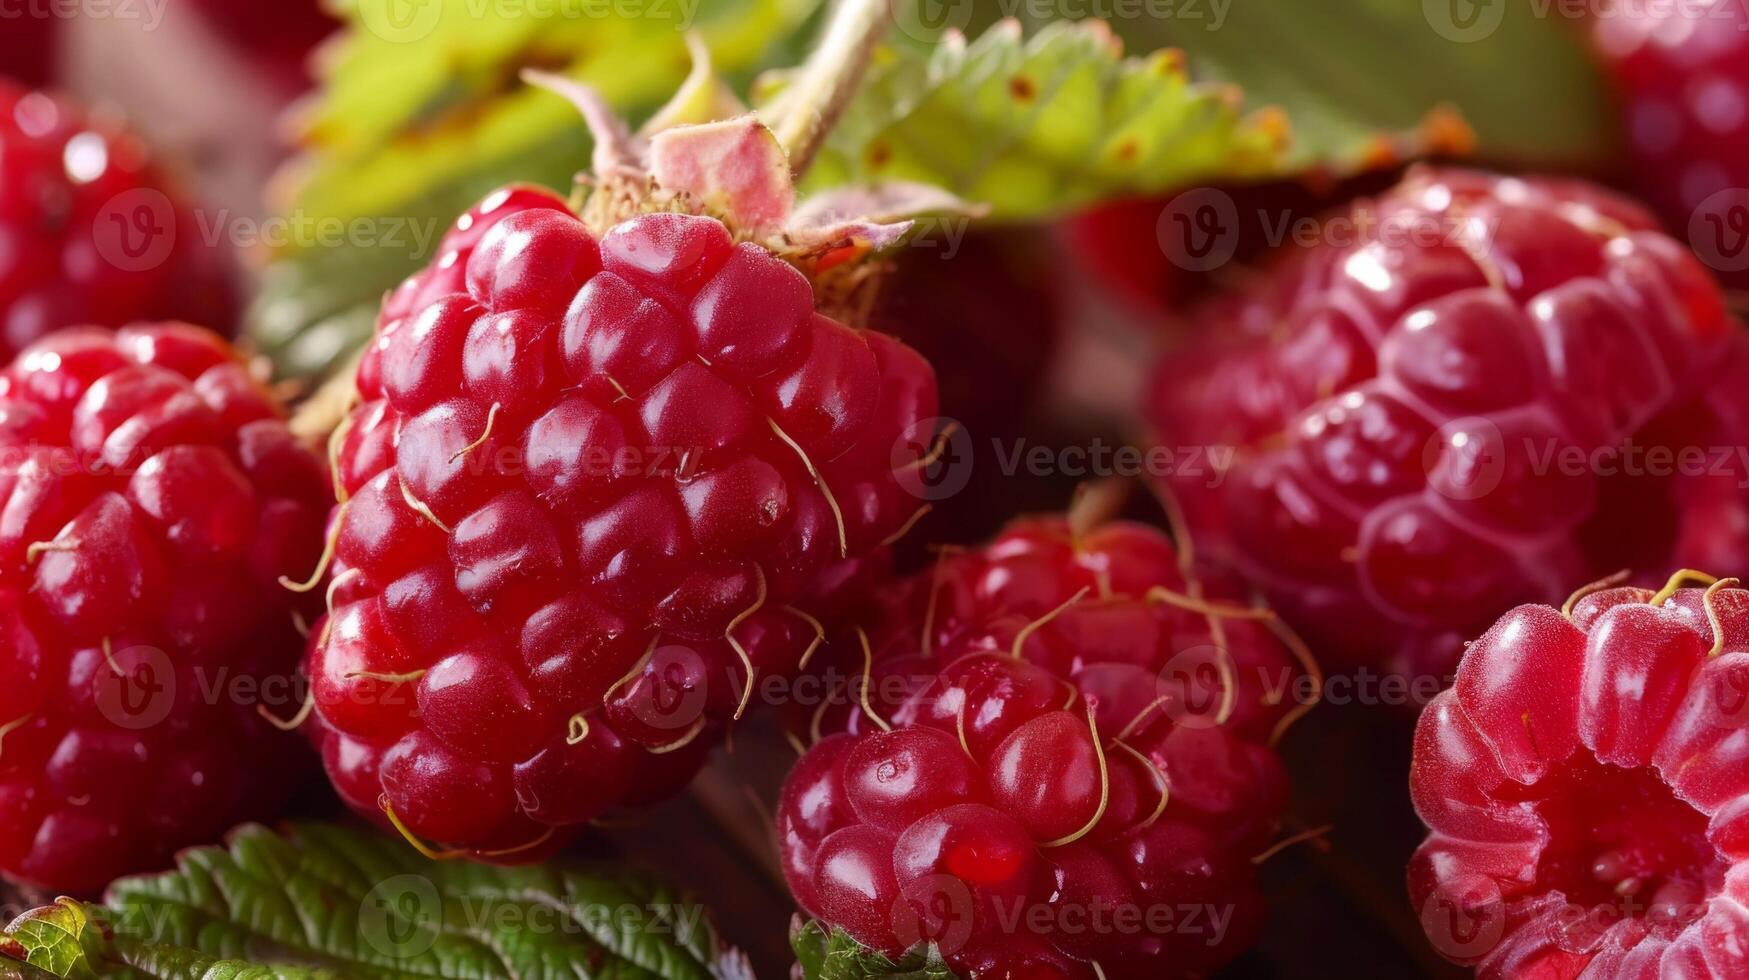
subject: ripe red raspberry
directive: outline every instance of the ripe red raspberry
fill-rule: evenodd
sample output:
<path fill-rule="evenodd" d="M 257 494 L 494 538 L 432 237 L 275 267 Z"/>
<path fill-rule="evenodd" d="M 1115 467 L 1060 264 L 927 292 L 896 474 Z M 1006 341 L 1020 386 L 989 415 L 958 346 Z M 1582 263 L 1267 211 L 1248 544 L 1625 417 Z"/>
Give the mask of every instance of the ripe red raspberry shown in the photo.
<path fill-rule="evenodd" d="M 404 832 L 487 858 L 528 860 L 608 809 L 656 801 L 686 783 L 725 725 L 748 707 L 759 679 L 795 670 L 839 597 L 882 568 L 887 541 L 902 532 L 921 504 L 899 484 L 917 423 L 936 415 L 935 379 L 927 363 L 899 341 L 835 321 L 817 310 L 809 279 L 762 243 L 761 229 L 719 219 L 678 209 L 707 195 L 665 198 L 667 208 L 640 214 L 649 185 L 714 174 L 708 166 L 665 178 L 639 167 L 635 181 L 616 171 L 581 219 L 554 193 L 521 187 L 498 192 L 457 222 L 435 263 L 391 295 L 356 377 L 361 402 L 335 439 L 343 507 L 334 515 L 333 612 L 308 654 L 320 741 L 332 780 L 353 808 L 397 822 Z M 749 118 L 661 133 L 646 151 L 657 168 L 690 159 L 700 140 L 736 155 L 743 176 L 780 166 L 782 183 L 754 188 L 767 214 L 787 211 L 788 171 L 763 127 Z M 854 251 L 836 231 L 824 244 Z"/>
<path fill-rule="evenodd" d="M 1609 4 L 1594 20 L 1595 45 L 1620 97 L 1636 188 L 1658 209 L 1674 232 L 1687 235 L 1698 255 L 1734 286 L 1749 286 L 1749 7 L 1737 2 L 1646 3 L 1623 1 Z"/>
<path fill-rule="evenodd" d="M 1669 537 L 1679 515 L 1668 474 L 1649 472 L 1647 451 L 1660 442 L 1673 451 L 1705 439 L 1706 425 L 1684 406 L 1717 373 L 1733 329 L 1716 282 L 1683 246 L 1652 230 L 1651 218 L 1614 196 L 1573 182 L 1500 178 L 1471 172 L 1428 169 L 1327 228 L 1362 232 L 1289 253 L 1261 291 L 1225 296 L 1204 309 L 1201 339 L 1166 359 L 1152 389 L 1149 415 L 1164 442 L 1182 454 L 1172 482 L 1198 532 L 1254 582 L 1318 649 L 1403 671 L 1446 673 L 1461 642 L 1507 604 L 1558 597 L 1561 582 L 1582 581 L 1627 567 L 1653 571 L 1669 562 Z"/>
<path fill-rule="evenodd" d="M 88 325 L 116 327 L 138 320 L 179 319 L 228 330 L 232 323 L 233 299 L 224 252 L 203 242 L 201 225 L 154 166 L 142 144 L 112 121 L 87 115 L 69 102 L 0 81 L 0 360 L 10 360 L 19 349 L 59 328 Z"/>
<path fill-rule="evenodd" d="M 258 709 L 290 716 L 299 702 L 291 688 L 302 644 L 281 575 L 305 575 L 316 559 L 332 492 L 320 458 L 290 435 L 282 408 L 223 341 L 194 327 L 171 325 L 69 330 L 28 348 L 0 376 L 0 872 L 57 892 L 91 893 L 116 876 L 162 867 L 174 850 L 209 840 L 241 820 L 271 818 L 294 787 L 304 751 L 297 738 L 271 728 Z"/>
<path fill-rule="evenodd" d="M 1288 788 L 1272 739 L 1311 702 L 1294 662 L 1258 612 L 1209 595 L 1209 585 L 1187 575 L 1166 537 L 1143 525 L 1117 524 L 1078 533 L 1061 517 L 1019 521 L 983 549 L 945 556 L 938 566 L 881 592 L 870 620 L 873 634 L 837 638 L 826 655 L 855 671 L 849 716 L 824 702 L 812 722 L 816 742 L 786 783 L 776 818 L 786 878 L 804 910 L 873 949 L 893 955 L 932 941 L 959 975 L 1092 978 L 1096 962 L 1106 978 L 1192 975 L 1215 969 L 1245 949 L 1264 917 L 1251 862 L 1275 831 Z"/>
<path fill-rule="evenodd" d="M 1432 833 L 1411 862 L 1408 885 L 1429 937 L 1442 954 L 1491 978 L 1660 977 L 1749 977 L 1749 922 L 1741 863 L 1749 856 L 1742 745 L 1749 734 L 1749 593 L 1728 579 L 1710 589 L 1675 588 L 1686 574 L 1658 593 L 1624 587 L 1585 595 L 1561 610 L 1531 604 L 1511 611 L 1468 650 L 1454 685 L 1431 703 L 1420 720 L 1411 775 L 1414 804 Z"/>

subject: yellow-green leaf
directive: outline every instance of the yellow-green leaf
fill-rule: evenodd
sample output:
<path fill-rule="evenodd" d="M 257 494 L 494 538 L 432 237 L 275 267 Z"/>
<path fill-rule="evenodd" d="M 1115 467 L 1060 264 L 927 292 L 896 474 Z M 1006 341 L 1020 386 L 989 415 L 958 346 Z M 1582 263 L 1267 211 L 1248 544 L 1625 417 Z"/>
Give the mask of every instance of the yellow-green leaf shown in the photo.
<path fill-rule="evenodd" d="M 951 34 L 926 52 L 907 46 L 885 49 L 807 178 L 808 188 L 888 180 L 934 183 L 1005 218 L 1047 217 L 1106 199 L 1174 189 L 1198 183 L 1273 176 L 1282 172 L 1286 126 L 1278 113 L 1248 113 L 1236 87 L 1189 82 L 1181 53 L 1164 49 L 1138 57 L 1126 56 L 1118 38 L 1100 21 L 1051 23 L 1027 39 L 1016 21 L 1003 21 L 970 42 Z M 781 79 L 761 95 L 768 99 L 781 89 Z"/>

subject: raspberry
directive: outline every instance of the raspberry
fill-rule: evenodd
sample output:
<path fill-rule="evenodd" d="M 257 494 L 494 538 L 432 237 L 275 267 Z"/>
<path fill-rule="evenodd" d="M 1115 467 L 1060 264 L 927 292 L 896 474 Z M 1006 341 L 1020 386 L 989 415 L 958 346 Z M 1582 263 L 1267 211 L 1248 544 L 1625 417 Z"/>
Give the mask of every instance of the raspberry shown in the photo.
<path fill-rule="evenodd" d="M 281 574 L 305 574 L 315 561 L 332 490 L 320 458 L 289 435 L 282 408 L 223 341 L 191 326 L 167 325 L 66 330 L 25 350 L 0 379 L 0 698 L 0 871 L 56 892 L 91 893 L 116 876 L 162 867 L 175 849 L 205 842 L 242 820 L 271 818 L 294 787 L 304 752 L 296 737 L 274 730 L 260 714 L 273 698 L 289 702 L 301 646 L 290 595 L 277 583 Z"/>
<path fill-rule="evenodd" d="M 86 325 L 118 327 L 136 320 L 182 319 L 215 327 L 229 327 L 235 310 L 223 253 L 202 243 L 193 214 L 155 168 L 141 143 L 112 122 L 88 116 L 69 102 L 0 81 L 0 360 L 10 360 L 18 350 L 58 328 Z"/>
<path fill-rule="evenodd" d="M 1429 704 L 1417 732 L 1410 785 L 1418 811 L 1432 832 L 1411 863 L 1408 884 L 1429 936 L 1442 954 L 1491 978 L 1669 976 L 1725 978 L 1749 975 L 1749 917 L 1742 912 L 1745 780 L 1740 747 L 1749 724 L 1742 695 L 1749 672 L 1749 593 L 1728 579 L 1707 589 L 1677 588 L 1686 572 L 1660 592 L 1620 587 L 1577 597 L 1564 611 L 1531 604 L 1510 611 L 1471 647 L 1458 670 L 1456 685 Z"/>
<path fill-rule="evenodd" d="M 1620 98 L 1635 184 L 1676 232 L 1689 235 L 1698 254 L 1720 271 L 1732 286 L 1749 286 L 1749 11 L 1742 3 L 1690 3 L 1656 4 L 1617 2 L 1600 11 L 1594 23 L 1594 42 Z"/>
<path fill-rule="evenodd" d="M 1668 481 L 1643 473 L 1648 448 L 1692 446 L 1708 426 L 1685 405 L 1717 374 L 1734 330 L 1716 283 L 1682 246 L 1653 230 L 1650 217 L 1615 197 L 1573 182 L 1501 178 L 1463 171 L 1426 169 L 1330 228 L 1372 228 L 1361 241 L 1331 241 L 1290 253 L 1260 292 L 1224 296 L 1201 311 L 1207 329 L 1190 347 L 1167 358 L 1151 389 L 1149 414 L 1165 441 L 1199 465 L 1179 467 L 1172 482 L 1195 528 L 1321 650 L 1407 672 L 1445 674 L 1461 641 L 1511 602 L 1557 598 L 1561 582 L 1582 581 L 1626 567 L 1655 570 L 1670 560 L 1668 538 L 1680 515 Z"/>
<path fill-rule="evenodd" d="M 776 814 L 783 865 L 795 899 L 809 913 L 876 951 L 894 955 L 931 941 L 960 976 L 1094 977 L 1156 977 L 1213 971 L 1245 948 L 1263 918 L 1251 860 L 1274 832 L 1288 787 L 1272 741 L 1300 713 L 1283 694 L 1296 689 L 1295 664 L 1260 613 L 1227 601 L 1183 567 L 1166 537 L 1144 525 L 1120 523 L 1078 532 L 1062 517 L 1018 521 L 983 549 L 945 556 L 937 567 L 880 591 L 868 619 L 872 634 L 837 637 L 823 656 L 855 667 L 848 712 L 824 701 L 810 724 L 817 739 L 786 782 Z M 1160 910 L 1194 907 L 1233 915 L 1222 935 L 1162 920 Z"/>
<path fill-rule="evenodd" d="M 674 207 L 639 213 L 652 179 L 605 185 L 580 218 L 554 193 L 520 186 L 499 191 L 459 220 L 434 263 L 391 295 L 355 378 L 361 401 L 334 440 L 342 503 L 334 518 L 332 614 L 308 654 L 321 748 L 333 781 L 354 809 L 392 821 L 405 834 L 485 858 L 528 861 L 607 810 L 658 801 L 684 785 L 724 728 L 749 706 L 758 679 L 796 670 L 836 605 L 884 567 L 887 541 L 904 530 L 920 503 L 897 482 L 916 423 L 936 415 L 935 379 L 926 361 L 894 339 L 837 322 L 817 310 L 810 281 L 744 226 Z M 651 153 L 672 162 L 690 139 L 761 137 L 746 120 L 662 133 Z"/>

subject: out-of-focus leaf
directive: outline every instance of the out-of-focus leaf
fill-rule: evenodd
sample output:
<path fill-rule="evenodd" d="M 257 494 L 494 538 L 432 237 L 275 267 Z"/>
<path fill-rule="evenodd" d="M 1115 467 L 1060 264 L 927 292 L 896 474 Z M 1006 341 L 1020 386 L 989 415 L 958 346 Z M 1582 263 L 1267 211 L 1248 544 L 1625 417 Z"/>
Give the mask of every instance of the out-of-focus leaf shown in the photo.
<path fill-rule="evenodd" d="M 1185 51 L 1193 78 L 1226 82 L 1242 87 L 1250 104 L 1282 106 L 1294 128 L 1289 164 L 1296 171 L 1329 165 L 1342 174 L 1446 144 L 1452 139 L 1450 118 L 1436 110 L 1446 106 L 1473 129 L 1476 155 L 1486 160 L 1522 166 L 1593 170 L 1608 164 L 1617 137 L 1605 86 L 1586 54 L 1580 30 L 1555 7 L 1507 0 L 1149 0 L 1138 7 L 1167 14 L 1114 19 L 1111 26 L 1138 50 L 1170 45 Z"/>

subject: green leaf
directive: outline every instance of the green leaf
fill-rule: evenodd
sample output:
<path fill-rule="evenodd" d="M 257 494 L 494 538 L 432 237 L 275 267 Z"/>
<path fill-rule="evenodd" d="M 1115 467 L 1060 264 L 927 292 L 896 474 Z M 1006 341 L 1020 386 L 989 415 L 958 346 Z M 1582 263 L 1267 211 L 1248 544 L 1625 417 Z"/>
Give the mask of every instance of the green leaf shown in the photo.
<path fill-rule="evenodd" d="M 794 929 L 791 939 L 803 980 L 956 980 L 956 976 L 933 946 L 921 946 L 912 950 L 896 962 L 886 955 L 866 948 L 836 926 L 829 930 L 817 921 L 810 921 Z"/>
<path fill-rule="evenodd" d="M 535 180 L 561 188 L 588 160 L 589 138 L 569 105 L 522 84 L 520 70 L 533 67 L 587 82 L 627 116 L 646 114 L 666 101 L 691 67 L 684 34 L 695 30 L 710 47 L 717 70 L 733 77 L 794 58 L 801 27 L 821 0 L 595 0 L 507 5 L 477 0 L 352 0 L 347 14 L 349 28 L 321 59 L 321 97 L 298 118 L 304 157 L 291 171 L 300 221 L 380 215 L 437 215 L 445 224 L 481 196 L 509 180 Z M 417 206 L 429 200 L 461 203 L 440 212 Z M 412 7 L 411 23 L 397 31 L 397 12 Z"/>
<path fill-rule="evenodd" d="M 1178 53 L 1162 50 L 1145 57 L 1125 57 L 1115 37 L 1101 22 L 1052 22 L 1025 39 L 1017 21 L 1004 21 L 969 43 L 950 37 L 925 52 L 911 46 L 885 48 L 806 179 L 807 189 L 899 179 L 933 184 L 990 207 L 998 218 L 1030 218 L 1059 214 L 1103 199 L 1164 191 L 1200 183 L 1280 174 L 1283 132 L 1279 117 L 1243 114 L 1238 91 L 1228 86 L 1190 83 Z M 766 102 L 782 89 L 782 79 L 760 95 Z"/>
<path fill-rule="evenodd" d="M 648 35 L 648 26 L 617 24 L 583 32 L 567 21 L 544 26 L 538 18 L 485 22 L 465 15 L 472 0 L 448 0 L 431 33 L 412 43 L 393 42 L 367 28 L 381 16 L 370 5 L 403 0 L 360 0 L 353 32 L 329 64 L 325 94 L 305 122 L 310 152 L 291 170 L 307 174 L 290 212 L 301 229 L 360 227 L 378 241 L 370 248 L 354 237 L 332 248 L 292 247 L 268 272 L 250 318 L 251 334 L 287 376 L 322 372 L 368 335 L 379 299 L 426 256 L 425 242 L 492 188 L 517 179 L 563 187 L 587 159 L 589 136 L 564 100 L 518 86 L 517 71 L 528 65 L 554 68 L 595 85 L 621 110 L 650 111 L 677 85 L 686 65 L 677 33 Z M 895 178 L 937 184 L 1009 218 L 1046 216 L 1106 198 L 1280 172 L 1282 126 L 1276 116 L 1245 116 L 1231 86 L 1191 84 L 1174 52 L 1127 59 L 1109 31 L 1093 23 L 1049 25 L 1028 41 L 1010 21 L 970 43 L 894 44 L 884 49 L 808 177 L 808 189 Z M 712 41 L 718 68 L 730 73 L 765 62 L 774 45 L 755 43 L 768 30 L 808 39 L 796 26 L 818 0 L 736 0 L 711 7 L 715 20 L 698 25 Z M 767 101 L 781 90 L 778 76 L 759 93 Z M 756 13 L 764 18 L 757 32 L 742 22 Z M 709 28 L 738 27 L 729 40 Z"/>
<path fill-rule="evenodd" d="M 588 82 L 629 118 L 645 116 L 663 104 L 690 70 L 685 34 L 691 29 L 706 41 L 718 72 L 744 83 L 758 70 L 793 62 L 812 33 L 804 28 L 822 0 L 576 0 L 564 3 L 499 4 L 488 0 L 347 0 L 342 11 L 349 26 L 320 58 L 320 93 L 295 122 L 301 152 L 276 182 L 274 206 L 286 223 L 247 319 L 250 335 L 287 376 L 302 377 L 325 371 L 368 336 L 381 296 L 428 259 L 436 240 L 459 215 L 496 187 L 520 180 L 562 189 L 588 164 L 591 142 L 575 111 L 562 101 L 521 84 L 520 69 L 534 67 Z"/>
<path fill-rule="evenodd" d="M 87 976 L 91 973 L 85 966 L 88 944 L 96 935 L 98 927 L 92 924 L 84 907 L 70 900 L 62 900 L 56 904 L 26 913 L 10 924 L 0 942 L 0 952 L 21 961 L 37 972 L 58 976 Z"/>
<path fill-rule="evenodd" d="M 300 822 L 281 835 L 256 825 L 239 829 L 225 846 L 185 852 L 177 872 L 116 882 L 104 907 L 88 908 L 69 902 L 25 916 L 0 941 L 0 948 L 47 976 L 104 980 L 410 980 L 427 977 L 466 977 L 484 980 L 738 980 L 749 975 L 743 957 L 722 947 L 701 906 L 659 881 L 618 869 L 578 865 L 499 868 L 462 862 L 433 862 L 379 834 L 324 824 Z"/>
<path fill-rule="evenodd" d="M 1332 161 L 1339 171 L 1366 166 L 1384 150 L 1413 155 L 1422 123 L 1437 106 L 1454 108 L 1475 132 L 1477 155 L 1487 160 L 1524 166 L 1594 170 L 1610 161 L 1617 133 L 1605 86 L 1572 20 L 1512 0 L 1345 0 L 1335 3 L 1294 0 L 1170 0 L 1171 16 L 1123 18 L 1112 23 L 1129 44 L 1142 51 L 1171 45 L 1185 50 L 1193 77 L 1235 84 L 1244 90 L 1249 104 L 1282 106 L 1293 126 L 1290 166 L 1297 170 Z"/>
<path fill-rule="evenodd" d="M 118 933 L 106 909 L 85 906 L 70 899 L 61 899 L 58 904 L 29 912 L 14 922 L 0 941 L 0 953 L 23 957 L 23 965 L 0 962 L 0 978 L 26 980 L 62 977 L 77 980 L 269 980 L 342 980 L 341 975 L 325 970 L 288 965 L 269 966 L 210 956 L 191 949 L 174 947 Z"/>

